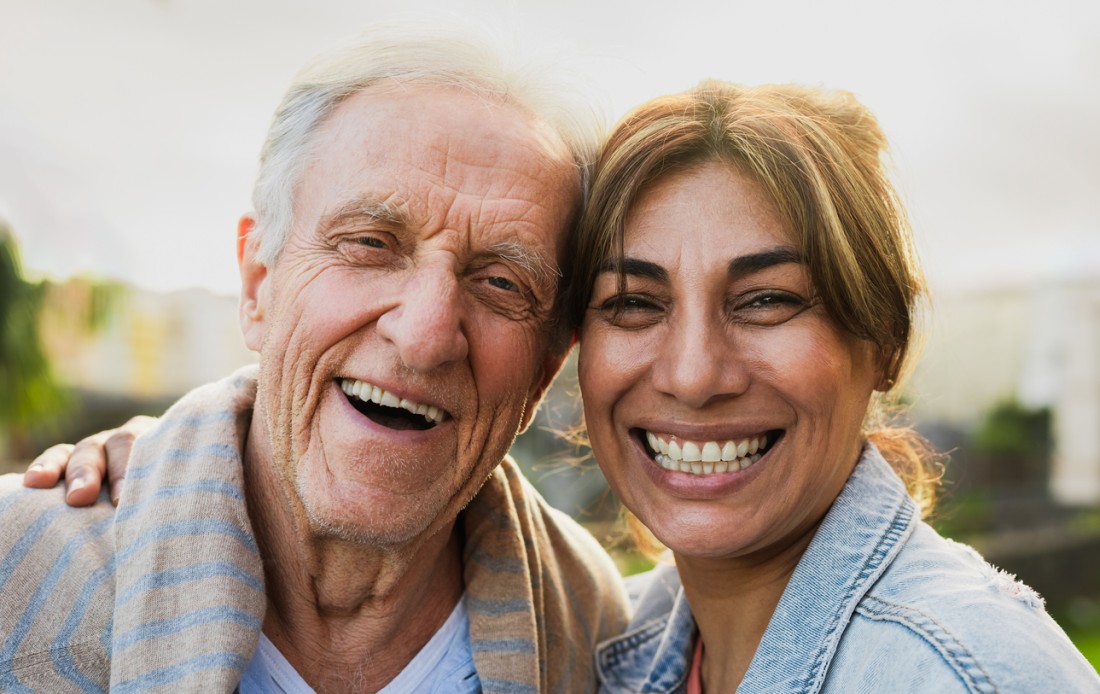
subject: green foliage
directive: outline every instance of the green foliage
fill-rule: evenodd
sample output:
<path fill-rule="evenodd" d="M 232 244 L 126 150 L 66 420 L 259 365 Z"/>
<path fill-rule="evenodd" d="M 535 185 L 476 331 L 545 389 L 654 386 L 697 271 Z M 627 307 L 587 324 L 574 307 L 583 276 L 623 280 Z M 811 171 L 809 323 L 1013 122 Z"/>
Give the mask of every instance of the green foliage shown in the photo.
<path fill-rule="evenodd" d="M 1068 634 L 1075 645 L 1095 669 L 1100 673 L 1100 625 L 1090 630 L 1071 630 Z"/>
<path fill-rule="evenodd" d="M 27 282 L 23 277 L 17 245 L 9 229 L 0 224 L 0 394 L 0 429 L 17 432 L 46 415 L 55 413 L 66 405 L 66 396 L 55 379 L 39 334 L 39 316 L 46 291 L 46 284 Z"/>
<path fill-rule="evenodd" d="M 947 494 L 936 511 L 928 521 L 944 537 L 966 542 L 974 535 L 989 531 L 992 520 L 992 502 L 986 490 L 970 490 L 961 494 Z"/>
<path fill-rule="evenodd" d="M 999 402 L 985 417 L 973 434 L 970 446 L 974 451 L 989 455 L 1046 459 L 1051 445 L 1051 426 L 1052 414 L 1050 408 L 1045 407 L 1034 409 L 1026 407 L 1014 399 Z"/>

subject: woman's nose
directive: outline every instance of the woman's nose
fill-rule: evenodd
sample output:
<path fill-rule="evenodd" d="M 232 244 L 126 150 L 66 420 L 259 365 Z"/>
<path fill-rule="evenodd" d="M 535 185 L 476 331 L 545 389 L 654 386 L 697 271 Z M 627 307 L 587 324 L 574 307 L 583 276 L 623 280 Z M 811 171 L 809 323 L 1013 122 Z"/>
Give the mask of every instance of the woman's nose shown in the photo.
<path fill-rule="evenodd" d="M 749 383 L 749 372 L 739 355 L 726 322 L 703 309 L 694 309 L 678 317 L 669 323 L 664 339 L 656 354 L 652 374 L 654 387 L 692 408 L 702 407 L 715 398 L 742 394 Z"/>

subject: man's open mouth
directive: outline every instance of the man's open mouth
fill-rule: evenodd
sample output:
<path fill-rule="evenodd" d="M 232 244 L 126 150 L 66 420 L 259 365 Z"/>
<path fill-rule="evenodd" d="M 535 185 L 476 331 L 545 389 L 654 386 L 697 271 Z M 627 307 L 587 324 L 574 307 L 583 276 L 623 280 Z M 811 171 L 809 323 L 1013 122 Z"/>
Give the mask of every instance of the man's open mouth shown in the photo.
<path fill-rule="evenodd" d="M 398 397 L 370 383 L 350 378 L 338 378 L 339 385 L 354 408 L 373 422 L 397 430 L 425 430 L 433 428 L 444 419 L 445 413 L 437 407 L 418 403 Z"/>

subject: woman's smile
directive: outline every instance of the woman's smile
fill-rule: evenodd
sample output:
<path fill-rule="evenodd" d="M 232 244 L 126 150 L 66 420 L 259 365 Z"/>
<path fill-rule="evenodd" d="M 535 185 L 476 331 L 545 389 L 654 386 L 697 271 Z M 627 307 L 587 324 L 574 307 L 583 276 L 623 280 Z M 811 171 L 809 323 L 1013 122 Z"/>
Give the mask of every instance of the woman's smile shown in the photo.
<path fill-rule="evenodd" d="M 724 438 L 708 440 L 695 440 L 679 437 L 674 434 L 659 434 L 652 431 L 643 431 L 651 458 L 664 469 L 697 475 L 732 473 L 747 469 L 763 456 L 769 442 L 769 435 L 766 431 L 758 435 L 740 438 Z"/>

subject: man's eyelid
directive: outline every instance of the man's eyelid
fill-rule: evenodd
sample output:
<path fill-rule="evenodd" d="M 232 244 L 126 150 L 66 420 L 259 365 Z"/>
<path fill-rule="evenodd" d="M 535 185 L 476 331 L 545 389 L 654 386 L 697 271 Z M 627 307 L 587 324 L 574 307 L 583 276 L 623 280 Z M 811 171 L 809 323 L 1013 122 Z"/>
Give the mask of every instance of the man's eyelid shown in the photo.
<path fill-rule="evenodd" d="M 347 225 L 343 227 L 335 227 L 331 229 L 329 235 L 330 241 L 334 246 L 343 243 L 354 243 L 367 248 L 376 247 L 371 244 L 363 242 L 367 239 L 378 239 L 386 249 L 396 252 L 403 248 L 403 241 L 401 233 L 393 228 L 375 227 L 365 227 L 361 225 Z"/>

